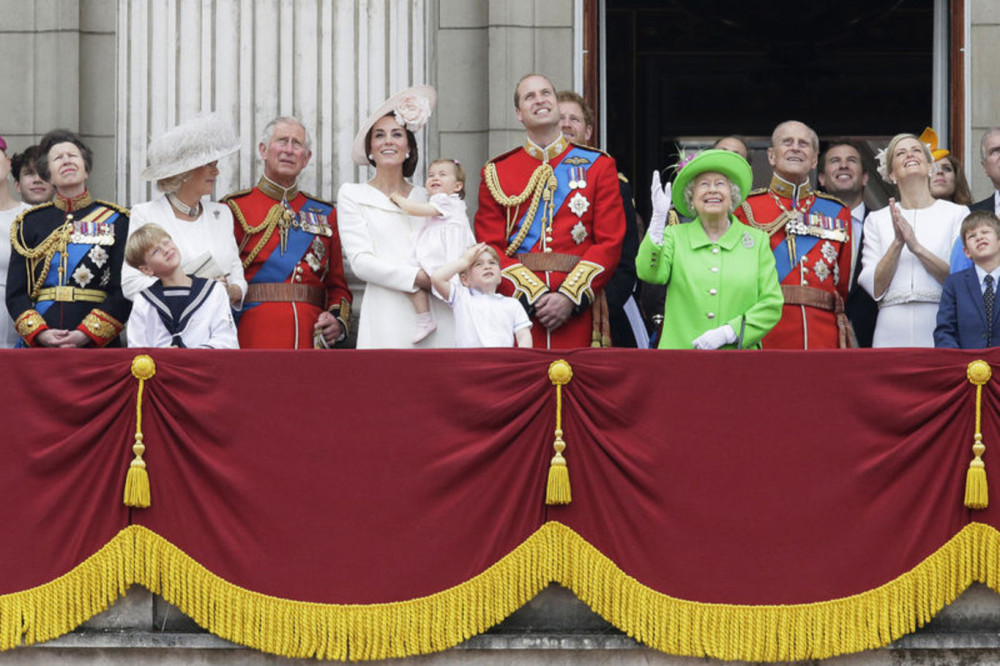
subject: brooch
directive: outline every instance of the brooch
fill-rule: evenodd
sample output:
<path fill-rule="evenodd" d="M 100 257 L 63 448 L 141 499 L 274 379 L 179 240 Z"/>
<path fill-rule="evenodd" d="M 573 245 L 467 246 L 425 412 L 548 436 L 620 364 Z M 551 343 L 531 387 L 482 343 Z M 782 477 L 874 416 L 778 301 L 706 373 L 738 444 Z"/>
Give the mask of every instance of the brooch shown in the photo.
<path fill-rule="evenodd" d="M 586 197 L 581 192 L 576 192 L 569 202 L 569 207 L 571 211 L 579 217 L 583 216 L 589 208 L 590 204 Z"/>

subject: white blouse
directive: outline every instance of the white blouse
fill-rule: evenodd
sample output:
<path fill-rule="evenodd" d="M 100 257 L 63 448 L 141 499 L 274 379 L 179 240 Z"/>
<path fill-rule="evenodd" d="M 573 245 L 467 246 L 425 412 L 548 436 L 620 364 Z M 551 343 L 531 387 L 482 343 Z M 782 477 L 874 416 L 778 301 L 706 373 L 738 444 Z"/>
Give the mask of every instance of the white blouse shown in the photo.
<path fill-rule="evenodd" d="M 131 210 L 129 235 L 145 224 L 156 223 L 169 233 L 180 252 L 182 266 L 208 253 L 227 276 L 228 283 L 237 285 L 244 297 L 248 288 L 234 234 L 234 219 L 228 206 L 214 202 L 202 202 L 202 215 L 194 221 L 179 220 L 175 215 L 165 195 L 156 200 L 136 205 Z M 133 300 L 138 293 L 152 284 L 156 278 L 147 276 L 127 264 L 122 265 L 122 292 L 127 299 Z"/>

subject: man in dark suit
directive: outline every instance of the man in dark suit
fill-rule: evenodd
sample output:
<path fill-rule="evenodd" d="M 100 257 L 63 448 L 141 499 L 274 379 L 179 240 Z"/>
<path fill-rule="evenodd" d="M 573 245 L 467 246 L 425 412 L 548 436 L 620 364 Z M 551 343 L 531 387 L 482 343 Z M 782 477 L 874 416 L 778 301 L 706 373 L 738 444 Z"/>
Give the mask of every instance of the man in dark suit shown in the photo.
<path fill-rule="evenodd" d="M 971 205 L 970 210 L 987 210 L 1000 215 L 1000 126 L 991 128 L 985 132 L 981 140 L 981 164 L 986 174 L 991 180 L 995 190 L 990 196 Z"/>
<path fill-rule="evenodd" d="M 935 347 L 973 349 L 996 346 L 1000 337 L 1000 310 L 996 302 L 996 291 L 1000 277 L 1000 219 L 990 210 L 973 211 L 963 222 L 960 232 L 965 252 L 974 262 L 973 267 L 949 275 L 944 284 L 934 335 Z"/>
<path fill-rule="evenodd" d="M 868 182 L 869 175 L 862 159 L 859 147 L 849 139 L 839 139 L 831 142 L 821 157 L 817 174 L 819 184 L 825 192 L 837 197 L 851 211 L 855 261 L 851 286 L 845 305 L 845 312 L 854 330 L 859 347 L 871 347 L 878 310 L 877 302 L 856 282 L 862 268 L 863 222 L 868 210 L 864 201 L 864 192 Z"/>

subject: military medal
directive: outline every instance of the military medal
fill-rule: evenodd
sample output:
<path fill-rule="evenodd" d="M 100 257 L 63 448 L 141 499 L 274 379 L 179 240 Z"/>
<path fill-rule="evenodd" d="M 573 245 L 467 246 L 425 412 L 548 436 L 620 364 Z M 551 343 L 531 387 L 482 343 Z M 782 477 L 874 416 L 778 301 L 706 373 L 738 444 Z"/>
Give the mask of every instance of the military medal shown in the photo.
<path fill-rule="evenodd" d="M 579 246 L 588 236 L 586 228 L 581 221 L 578 221 L 574 227 L 571 230 L 570 234 L 573 241 Z"/>

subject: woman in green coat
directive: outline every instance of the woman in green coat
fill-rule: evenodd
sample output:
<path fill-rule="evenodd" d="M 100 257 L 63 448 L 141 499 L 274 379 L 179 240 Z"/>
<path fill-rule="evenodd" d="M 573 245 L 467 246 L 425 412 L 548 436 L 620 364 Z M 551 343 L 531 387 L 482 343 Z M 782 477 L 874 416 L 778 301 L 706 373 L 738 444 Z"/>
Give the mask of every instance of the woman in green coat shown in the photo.
<path fill-rule="evenodd" d="M 673 186 L 661 187 L 659 173 L 654 171 L 652 188 L 653 212 L 648 232 L 641 244 L 636 261 L 638 278 L 647 282 L 667 285 L 663 330 L 659 343 L 660 349 L 730 349 L 755 347 L 778 321 L 782 313 L 783 299 L 768 238 L 765 233 L 742 224 L 732 214 L 752 184 L 750 165 L 740 155 L 722 150 L 706 150 L 698 154 L 678 170 Z M 671 200 L 679 212 L 693 222 L 664 227 Z"/>

